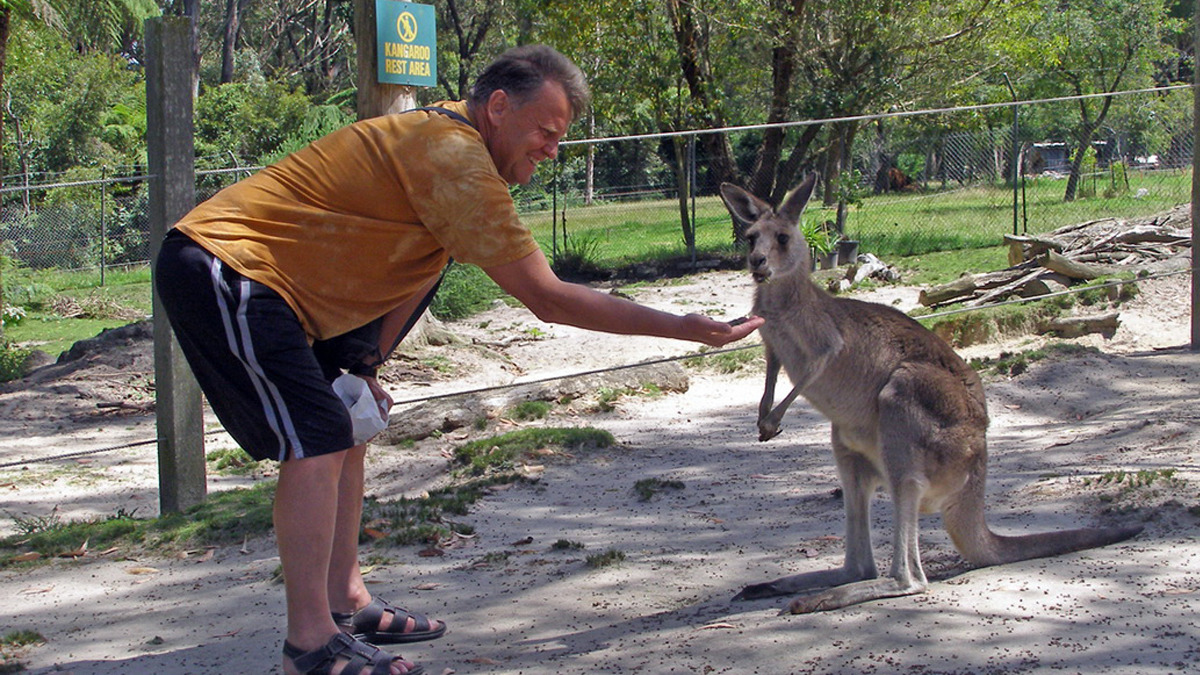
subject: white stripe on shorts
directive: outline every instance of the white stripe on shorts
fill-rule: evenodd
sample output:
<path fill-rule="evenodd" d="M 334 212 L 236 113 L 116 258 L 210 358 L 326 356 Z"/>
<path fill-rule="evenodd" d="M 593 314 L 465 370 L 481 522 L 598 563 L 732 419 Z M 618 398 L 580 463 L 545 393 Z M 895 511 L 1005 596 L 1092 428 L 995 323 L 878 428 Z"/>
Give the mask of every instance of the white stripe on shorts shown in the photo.
<path fill-rule="evenodd" d="M 245 319 L 246 307 L 250 293 L 250 282 L 245 279 L 241 279 L 238 297 L 239 305 L 235 315 L 231 312 L 221 288 L 221 273 L 223 266 L 222 261 L 214 256 L 211 268 L 211 275 L 230 351 L 239 358 L 261 401 L 264 418 L 277 439 L 279 448 L 277 455 L 279 461 L 285 461 L 287 452 L 286 440 L 290 439 L 293 449 L 293 458 L 298 459 L 305 455 L 285 404 L 276 386 L 265 375 L 255 355 L 248 325 Z M 240 343 L 235 332 L 235 325 L 242 338 Z"/>

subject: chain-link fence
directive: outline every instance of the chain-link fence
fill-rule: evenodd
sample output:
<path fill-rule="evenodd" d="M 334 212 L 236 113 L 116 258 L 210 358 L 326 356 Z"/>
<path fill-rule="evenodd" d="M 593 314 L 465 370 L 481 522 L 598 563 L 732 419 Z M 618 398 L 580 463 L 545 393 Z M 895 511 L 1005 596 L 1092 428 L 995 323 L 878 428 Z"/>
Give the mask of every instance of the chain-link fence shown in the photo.
<path fill-rule="evenodd" d="M 106 269 L 148 263 L 150 255 L 148 208 L 148 178 L 139 167 L 79 169 L 63 175 L 37 176 L 21 175 L 7 177 L 0 191 L 0 253 L 31 269 L 96 270 L 102 279 Z M 262 167 L 241 165 L 234 156 L 222 156 L 197 160 L 197 200 L 206 199 L 224 186 Z"/>
<path fill-rule="evenodd" d="M 807 126 L 824 125 L 814 144 L 817 171 L 828 176 L 828 148 L 836 140 L 845 141 L 839 177 L 813 199 L 806 215 L 837 237 L 859 241 L 859 251 L 900 255 L 1001 244 L 1004 234 L 1042 234 L 1063 226 L 1108 217 L 1135 218 L 1166 211 L 1191 199 L 1192 95 L 1187 88 L 1115 94 L 1109 113 L 1081 154 L 1076 139 L 1081 103 L 1099 108 L 1102 99 L 1068 99 L 895 115 L 791 125 L 785 142 L 797 145 Z M 556 211 L 527 219 L 560 256 L 591 256 L 607 266 L 660 257 L 696 258 L 697 252 L 730 250 L 734 227 L 718 197 L 718 186 L 704 155 L 703 133 L 579 141 L 564 145 L 555 184 Z M 765 131 L 765 127 L 721 131 L 742 171 L 749 173 Z"/>
<path fill-rule="evenodd" d="M 806 216 L 859 243 L 859 250 L 885 256 L 1000 244 L 1004 233 L 1044 233 L 1061 226 L 1107 217 L 1133 218 L 1165 211 L 1190 199 L 1192 142 L 1192 96 L 1188 88 L 1120 94 L 1074 173 L 1070 164 L 1077 154 L 1071 140 L 1081 101 L 1066 100 L 866 118 L 849 125 L 824 122 L 814 148 L 829 144 L 840 127 L 845 148 L 839 180 L 826 186 L 829 195 L 817 195 Z M 717 195 L 718 185 L 705 153 L 702 135 L 722 133 L 742 171 L 750 170 L 765 127 L 564 143 L 554 168 L 540 172 L 532 185 L 513 189 L 523 218 L 557 264 L 569 267 L 594 264 L 612 268 L 663 259 L 692 260 L 712 252 L 734 254 L 733 225 Z M 147 262 L 149 255 L 146 177 L 138 168 L 76 170 L 68 176 L 8 176 L 0 190 L 0 252 L 32 268 L 97 269 Z M 202 200 L 258 168 L 229 155 L 197 159 L 197 199 Z M 808 127 L 800 123 L 787 128 L 786 141 L 794 145 Z M 1014 157 L 1021 171 L 1013 181 Z"/>

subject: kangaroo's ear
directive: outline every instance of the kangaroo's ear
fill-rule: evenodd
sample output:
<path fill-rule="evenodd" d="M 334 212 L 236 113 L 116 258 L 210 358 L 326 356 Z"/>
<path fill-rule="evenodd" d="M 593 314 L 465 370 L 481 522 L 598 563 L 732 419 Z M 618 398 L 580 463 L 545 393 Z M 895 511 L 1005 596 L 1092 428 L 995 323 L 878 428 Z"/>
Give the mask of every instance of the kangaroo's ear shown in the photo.
<path fill-rule="evenodd" d="M 811 197 L 814 190 L 817 178 L 817 173 L 810 173 L 803 181 L 786 196 L 779 212 L 781 216 L 792 222 L 798 222 L 800 217 Z"/>
<path fill-rule="evenodd" d="M 732 216 L 746 226 L 752 225 L 764 215 L 771 212 L 771 207 L 767 203 L 751 194 L 742 188 L 730 183 L 723 183 L 720 187 L 720 194 L 728 210 Z"/>

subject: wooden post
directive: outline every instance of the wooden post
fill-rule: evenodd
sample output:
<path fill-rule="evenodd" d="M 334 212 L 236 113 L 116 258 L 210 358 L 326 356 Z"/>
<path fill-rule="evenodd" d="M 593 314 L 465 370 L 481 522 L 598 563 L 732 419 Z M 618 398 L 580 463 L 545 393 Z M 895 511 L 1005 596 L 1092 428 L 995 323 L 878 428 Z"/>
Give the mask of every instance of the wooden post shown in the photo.
<path fill-rule="evenodd" d="M 1200 68 L 1194 68 L 1193 105 L 1193 167 L 1191 203 L 1192 226 L 1191 263 L 1191 351 L 1200 351 L 1200 315 L 1197 310 L 1200 306 L 1200 255 L 1197 248 L 1200 243 L 1196 225 L 1197 215 L 1200 211 L 1200 148 L 1196 147 L 1200 139 Z M 1193 43 L 1193 54 L 1200 55 L 1200 2 L 1196 2 L 1194 10 Z"/>
<path fill-rule="evenodd" d="M 147 66 L 147 137 L 150 184 L 149 214 L 152 268 L 157 259 L 163 238 L 170 227 L 195 206 L 195 184 L 193 136 L 192 41 L 191 17 L 151 17 L 145 24 Z M 153 297 L 153 320 L 160 499 L 161 512 L 179 512 L 202 502 L 206 493 L 202 398 L 200 390 L 175 340 L 156 290 Z"/>
<path fill-rule="evenodd" d="M 384 115 L 402 112 L 416 107 L 415 87 L 377 82 L 377 53 L 375 0 L 354 0 L 354 10 L 357 62 L 357 119 L 362 120 Z"/>

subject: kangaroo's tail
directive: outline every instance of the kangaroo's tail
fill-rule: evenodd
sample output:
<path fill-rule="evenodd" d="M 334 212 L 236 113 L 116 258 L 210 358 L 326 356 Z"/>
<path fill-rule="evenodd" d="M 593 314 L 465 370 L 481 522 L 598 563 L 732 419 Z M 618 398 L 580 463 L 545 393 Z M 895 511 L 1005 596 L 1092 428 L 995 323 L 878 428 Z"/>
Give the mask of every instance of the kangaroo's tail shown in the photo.
<path fill-rule="evenodd" d="M 1139 525 L 1097 528 L 1085 528 L 1012 536 L 994 534 L 987 525 L 985 518 L 983 480 L 979 477 L 972 479 L 953 504 L 947 506 L 942 513 L 945 526 L 954 544 L 966 560 L 976 565 L 987 566 L 1058 555 L 1112 544 L 1131 538 L 1144 529 Z"/>

